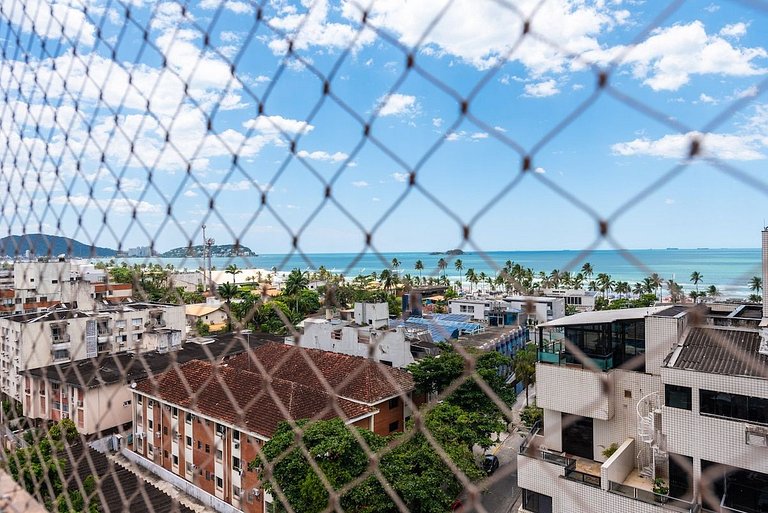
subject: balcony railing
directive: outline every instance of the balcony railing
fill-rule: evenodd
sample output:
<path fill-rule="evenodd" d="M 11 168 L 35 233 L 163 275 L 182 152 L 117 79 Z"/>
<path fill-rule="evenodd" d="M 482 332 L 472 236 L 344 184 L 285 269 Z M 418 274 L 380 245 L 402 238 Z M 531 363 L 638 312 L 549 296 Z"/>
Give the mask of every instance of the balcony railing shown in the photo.
<path fill-rule="evenodd" d="M 564 478 L 574 481 L 580 482 L 584 484 L 598 488 L 601 488 L 601 477 L 576 470 L 576 460 L 573 460 L 573 464 L 566 467 Z"/>
<path fill-rule="evenodd" d="M 71 339 L 70 338 L 69 334 L 57 334 L 59 335 L 54 334 L 53 336 L 52 334 L 52 343 L 54 344 L 69 343 Z"/>
<path fill-rule="evenodd" d="M 629 498 L 658 506 L 668 510 L 690 513 L 696 513 L 699 509 L 699 505 L 695 502 L 691 502 L 661 494 L 627 485 L 609 481 L 609 491 Z"/>

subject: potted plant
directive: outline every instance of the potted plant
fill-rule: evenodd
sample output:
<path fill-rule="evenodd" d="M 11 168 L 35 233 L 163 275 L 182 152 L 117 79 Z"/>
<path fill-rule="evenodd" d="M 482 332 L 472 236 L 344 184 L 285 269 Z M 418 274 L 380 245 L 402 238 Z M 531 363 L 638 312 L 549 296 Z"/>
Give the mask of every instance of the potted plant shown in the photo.
<path fill-rule="evenodd" d="M 657 477 L 653 482 L 653 490 L 657 502 L 663 503 L 667 502 L 668 497 L 667 496 L 669 492 L 669 488 L 665 480 Z"/>
<path fill-rule="evenodd" d="M 606 460 L 608 459 L 618 450 L 619 446 L 618 444 L 614 442 L 607 447 L 604 447 L 602 453 Z"/>

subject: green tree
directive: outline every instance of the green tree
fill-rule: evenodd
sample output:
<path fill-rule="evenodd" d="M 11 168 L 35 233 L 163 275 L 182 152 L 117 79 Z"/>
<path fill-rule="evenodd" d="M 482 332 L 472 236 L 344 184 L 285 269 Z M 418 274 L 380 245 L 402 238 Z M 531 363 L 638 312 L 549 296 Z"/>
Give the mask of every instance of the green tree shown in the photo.
<path fill-rule="evenodd" d="M 517 351 L 513 360 L 513 366 L 516 379 L 522 383 L 525 389 L 526 397 L 526 406 L 529 406 L 529 386 L 535 383 L 536 374 L 535 373 L 535 364 L 537 360 L 537 349 L 535 344 L 529 344 Z"/>
<path fill-rule="evenodd" d="M 437 264 L 438 270 L 443 272 L 443 277 L 445 277 L 445 269 L 447 268 L 448 264 L 448 263 L 444 258 L 440 258 Z"/>
<path fill-rule="evenodd" d="M 202 337 L 207 336 L 210 332 L 210 325 L 206 323 L 199 317 L 195 324 L 195 330 L 198 335 Z"/>
<path fill-rule="evenodd" d="M 710 285 L 707 289 L 706 293 L 708 294 L 706 295 L 714 299 L 721 295 L 719 291 L 715 285 Z"/>
<path fill-rule="evenodd" d="M 752 291 L 756 294 L 760 293 L 762 289 L 762 278 L 758 276 L 753 276 L 748 284 L 751 291 Z"/>
<path fill-rule="evenodd" d="M 697 302 L 698 294 L 699 293 L 698 284 L 703 280 L 703 276 L 700 272 L 696 271 L 695 271 L 691 273 L 690 277 L 690 281 L 695 285 L 695 289 L 696 295 L 694 298 L 694 302 Z"/>
<path fill-rule="evenodd" d="M 229 264 L 225 269 L 225 273 L 231 274 L 233 278 L 233 283 L 236 284 L 236 275 L 242 273 L 242 270 L 239 269 L 237 265 L 233 264 Z"/>
<path fill-rule="evenodd" d="M 397 258 L 393 258 L 391 262 L 391 267 L 392 265 L 393 270 L 398 271 L 396 270 L 400 267 L 401 263 Z"/>
<path fill-rule="evenodd" d="M 588 281 L 591 278 L 594 272 L 592 265 L 588 262 L 585 262 L 582 267 L 581 270 L 582 273 Z"/>
<path fill-rule="evenodd" d="M 307 288 L 309 284 L 309 275 L 308 273 L 295 268 L 289 273 L 286 279 L 283 290 L 283 294 L 287 296 L 294 296 L 300 291 Z"/>
<path fill-rule="evenodd" d="M 419 273 L 419 276 L 420 280 L 422 276 L 422 272 L 424 268 L 424 264 L 423 264 L 422 260 L 417 260 L 414 267 Z"/>
<path fill-rule="evenodd" d="M 227 331 L 232 331 L 232 307 L 231 300 L 238 296 L 239 289 L 236 285 L 226 282 L 226 283 L 219 285 L 217 289 L 217 293 L 220 298 L 224 299 L 226 303 L 227 325 Z"/>
<path fill-rule="evenodd" d="M 462 259 L 456 259 L 454 263 L 454 266 L 459 276 L 460 278 L 461 276 L 464 268 Z"/>

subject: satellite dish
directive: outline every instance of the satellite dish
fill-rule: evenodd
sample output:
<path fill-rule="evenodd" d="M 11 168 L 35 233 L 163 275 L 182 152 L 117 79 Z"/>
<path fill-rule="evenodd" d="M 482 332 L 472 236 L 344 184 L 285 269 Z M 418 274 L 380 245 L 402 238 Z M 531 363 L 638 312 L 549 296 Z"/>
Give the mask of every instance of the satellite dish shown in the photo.
<path fill-rule="evenodd" d="M 131 386 L 132 389 L 135 389 L 137 385 L 135 381 L 132 381 L 130 386 Z"/>

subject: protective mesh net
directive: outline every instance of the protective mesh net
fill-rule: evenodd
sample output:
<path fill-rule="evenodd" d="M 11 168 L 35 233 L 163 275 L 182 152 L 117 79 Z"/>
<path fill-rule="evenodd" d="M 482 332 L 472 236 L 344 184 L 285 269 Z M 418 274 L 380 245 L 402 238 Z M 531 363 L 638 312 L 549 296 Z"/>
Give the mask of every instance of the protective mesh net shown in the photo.
<path fill-rule="evenodd" d="M 163 2 L 7 0 L 0 3 L 2 186 L 3 271 L 2 300 L 3 470 L 51 511 L 449 511 L 550 511 L 642 510 L 646 506 L 681 510 L 764 511 L 768 398 L 765 356 L 758 353 L 761 305 L 713 307 L 721 292 L 696 271 L 687 296 L 679 282 L 621 244 L 621 225 L 675 180 L 687 181 L 694 196 L 700 182 L 723 177 L 757 206 L 768 189 L 762 176 L 744 162 L 763 158 L 765 124 L 754 127 L 765 86 L 765 50 L 730 44 L 750 23 L 703 36 L 701 53 L 684 54 L 661 37 L 673 28 L 703 28 L 680 20 L 687 2 L 652 5 L 635 21 L 619 6 L 567 1 L 241 1 Z M 595 202 L 537 164 L 552 153 L 575 152 L 574 131 L 604 137 L 613 125 L 606 102 L 637 123 L 671 134 L 657 142 L 643 136 L 612 151 L 660 157 L 641 185 L 610 184 Z M 748 79 L 741 92 L 719 101 L 701 94 L 712 115 L 697 123 L 671 115 L 671 102 L 626 84 L 638 79 L 656 90 L 699 74 Z M 686 308 L 604 317 L 589 329 L 537 325 L 577 307 L 561 298 L 548 306 L 536 297 L 545 289 L 591 289 L 593 300 L 632 306 L 687 301 Z M 529 225 L 556 238 L 578 224 L 594 227 L 551 273 L 514 262 L 488 249 L 514 245 Z M 461 251 L 429 258 L 379 251 L 433 230 Z M 553 114 L 540 117 L 524 102 L 556 94 L 566 85 L 546 76 L 566 69 L 581 75 Z M 634 286 L 585 263 L 605 248 L 617 251 Z M 460 292 L 474 297 L 497 321 L 475 320 L 464 309 L 444 317 L 448 298 Z M 714 439 L 682 442 L 680 410 L 699 412 Z M 759 260 L 721 286 L 760 294 Z M 714 7 L 740 10 L 759 28 L 768 4 L 744 1 Z M 537 378 L 548 418 L 527 407 L 528 385 Z M 746 148 L 719 132 L 735 122 L 751 127 Z M 389 180 L 388 193 L 369 194 L 374 180 L 359 172 L 367 165 Z M 482 174 L 483 151 L 501 155 L 502 173 Z M 505 130 L 496 114 L 531 118 L 524 129 Z M 409 137 L 406 126 L 431 118 L 431 136 Z M 2 510 L 32 510 L 38 506 L 9 494 Z M 540 195 L 542 208 L 513 209 L 520 197 Z M 455 141 L 488 143 L 480 152 L 456 153 Z M 345 355 L 298 350 L 293 346 L 322 347 L 318 337 Z M 742 71 L 717 71 L 713 63 L 723 55 Z M 626 27 L 605 45 L 594 34 Z M 521 296 L 517 307 L 501 306 L 501 295 Z M 328 258 L 325 252 L 353 245 L 359 250 Z M 591 158 L 573 157 L 588 178 Z M 276 255 L 253 254 L 263 241 Z M 525 92 L 498 92 L 516 81 Z M 562 217 L 563 228 L 542 225 Z M 594 27 L 574 30 L 584 18 Z M 437 97 L 444 109 L 429 110 Z"/>

